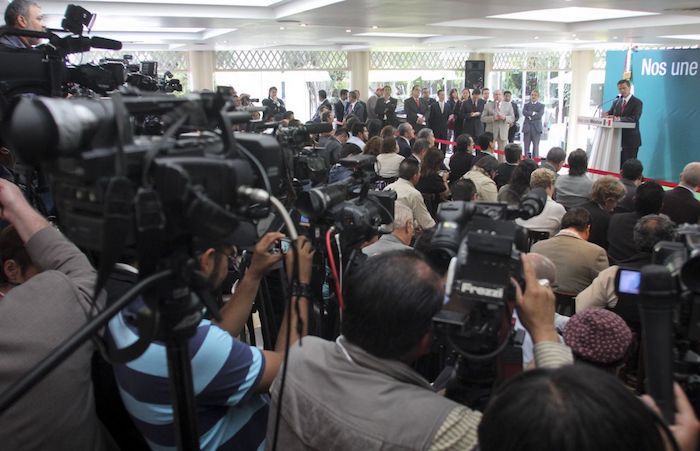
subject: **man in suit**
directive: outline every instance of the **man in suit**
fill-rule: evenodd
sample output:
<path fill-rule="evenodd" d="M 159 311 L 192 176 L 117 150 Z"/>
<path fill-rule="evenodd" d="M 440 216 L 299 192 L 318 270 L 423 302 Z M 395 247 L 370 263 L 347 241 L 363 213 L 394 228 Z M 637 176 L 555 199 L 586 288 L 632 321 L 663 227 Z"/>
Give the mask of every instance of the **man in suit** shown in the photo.
<path fill-rule="evenodd" d="M 444 90 L 440 89 L 438 92 L 438 100 L 431 105 L 431 112 L 428 121 L 429 126 L 433 131 L 435 138 L 445 140 L 448 138 L 448 131 L 447 124 L 449 117 L 452 113 L 449 103 L 446 102 Z M 447 144 L 440 144 L 440 148 L 444 154 L 447 149 Z"/>
<path fill-rule="evenodd" d="M 463 119 L 463 125 L 462 132 L 470 135 L 475 140 L 484 133 L 483 123 L 481 121 L 481 117 L 486 102 L 481 97 L 481 91 L 476 87 L 471 93 L 471 97 L 461 103 L 461 108 L 460 115 Z"/>
<path fill-rule="evenodd" d="M 397 250 L 407 250 L 411 249 L 410 245 L 414 236 L 414 221 L 412 209 L 400 202 L 396 202 L 394 208 L 394 217 L 392 233 L 383 235 L 374 243 L 362 249 L 362 252 L 366 255 L 371 256 Z"/>
<path fill-rule="evenodd" d="M 319 90 L 318 95 L 321 102 L 317 108 L 316 112 L 312 119 L 313 122 L 321 122 L 322 109 L 325 109 L 331 112 L 332 108 L 330 102 L 327 98 L 327 94 L 325 90 Z"/>
<path fill-rule="evenodd" d="M 373 95 L 368 98 L 367 105 L 367 115 L 368 119 L 377 119 L 379 118 L 376 112 L 376 105 L 378 101 L 383 95 L 383 89 L 381 86 L 377 86 Z"/>
<path fill-rule="evenodd" d="M 340 91 L 339 98 L 334 105 L 334 113 L 336 120 L 337 124 L 343 123 L 345 115 L 345 110 L 348 97 L 348 89 L 341 89 Z"/>
<path fill-rule="evenodd" d="M 539 102 L 539 91 L 533 90 L 530 95 L 530 101 L 523 106 L 522 114 L 524 118 L 522 128 L 524 143 L 524 152 L 526 156 L 539 157 L 539 144 L 541 136 L 543 132 L 542 118 L 544 114 L 545 108 L 543 104 Z M 532 143 L 532 150 L 529 148 Z"/>
<path fill-rule="evenodd" d="M 355 90 L 349 92 L 349 99 L 348 103 L 346 107 L 346 115 L 351 114 L 358 118 L 359 121 L 364 123 L 366 120 L 366 107 L 364 103 L 359 100 L 358 92 Z"/>
<path fill-rule="evenodd" d="M 620 80 L 617 85 L 620 96 L 612 105 L 606 116 L 613 116 L 615 121 L 630 122 L 635 123 L 635 128 L 622 129 L 622 147 L 620 165 L 630 158 L 637 158 L 638 149 L 641 145 L 641 137 L 639 127 L 639 121 L 642 114 L 642 110 L 643 106 L 642 101 L 631 94 L 631 86 L 629 80 Z"/>
<path fill-rule="evenodd" d="M 414 130 L 418 130 L 426 124 L 427 107 L 424 102 L 421 101 L 419 97 L 420 93 L 420 89 L 418 86 L 414 86 L 411 93 L 411 97 L 404 101 L 404 110 L 406 114 L 406 120 L 412 126 Z"/>
<path fill-rule="evenodd" d="M 661 213 L 668 215 L 676 224 L 690 223 L 691 224 L 697 224 L 700 219 L 700 201 L 697 200 L 694 193 L 700 188 L 700 162 L 695 162 L 687 164 L 680 176 L 680 185 L 665 194 L 663 207 Z"/>
<path fill-rule="evenodd" d="M 383 87 L 383 95 L 377 99 L 375 110 L 376 117 L 382 121 L 384 126 L 391 125 L 389 126 L 398 127 L 398 121 L 396 116 L 397 100 L 396 98 L 391 97 L 391 87 L 387 85 Z"/>
<path fill-rule="evenodd" d="M 514 122 L 515 118 L 511 103 L 503 101 L 503 94 L 501 90 L 494 90 L 494 101 L 486 104 L 482 115 L 481 120 L 485 125 L 486 132 L 491 132 L 500 150 L 504 149 L 508 139 L 508 130 Z M 499 159 L 503 159 L 501 155 Z"/>
<path fill-rule="evenodd" d="M 398 127 L 398 131 L 399 135 L 397 141 L 399 145 L 399 154 L 405 158 L 410 158 L 412 151 L 412 145 L 411 141 L 415 138 L 415 132 L 411 124 L 407 122 L 403 122 Z"/>
<path fill-rule="evenodd" d="M 519 113 L 519 109 L 516 102 L 512 100 L 512 95 L 511 91 L 504 91 L 504 99 L 506 102 L 510 102 L 514 112 L 514 121 L 509 128 L 508 133 L 508 143 L 513 143 L 515 139 L 515 135 L 518 130 L 518 121 L 520 116 Z"/>
<path fill-rule="evenodd" d="M 578 294 L 591 284 L 600 272 L 609 266 L 607 255 L 604 249 L 597 245 L 588 242 L 591 224 L 589 212 L 582 208 L 574 208 L 566 213 L 562 219 L 562 230 L 555 236 L 546 240 L 539 241 L 532 246 L 531 251 L 548 257 L 557 266 L 557 282 L 559 291 L 567 293 Z"/>
<path fill-rule="evenodd" d="M 625 196 L 618 204 L 615 212 L 633 212 L 635 209 L 634 202 L 634 198 L 637 187 L 644 181 L 643 172 L 643 165 L 638 159 L 632 158 L 625 161 L 622 166 L 620 173 L 620 180 L 626 190 Z"/>
<path fill-rule="evenodd" d="M 283 114 L 287 111 L 283 100 L 277 97 L 278 89 L 274 86 L 269 88 L 268 98 L 262 100 L 262 105 L 268 109 L 264 113 L 264 120 L 267 121 L 272 120 L 276 120 L 275 117 Z"/>

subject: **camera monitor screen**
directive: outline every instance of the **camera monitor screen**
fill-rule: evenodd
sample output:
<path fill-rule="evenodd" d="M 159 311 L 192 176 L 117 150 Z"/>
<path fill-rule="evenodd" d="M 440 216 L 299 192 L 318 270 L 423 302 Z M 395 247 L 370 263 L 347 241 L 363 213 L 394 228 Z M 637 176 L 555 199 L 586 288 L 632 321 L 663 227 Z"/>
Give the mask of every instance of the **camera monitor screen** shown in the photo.
<path fill-rule="evenodd" d="M 624 269 L 620 269 L 618 291 L 625 294 L 639 294 L 641 273 L 638 271 Z"/>

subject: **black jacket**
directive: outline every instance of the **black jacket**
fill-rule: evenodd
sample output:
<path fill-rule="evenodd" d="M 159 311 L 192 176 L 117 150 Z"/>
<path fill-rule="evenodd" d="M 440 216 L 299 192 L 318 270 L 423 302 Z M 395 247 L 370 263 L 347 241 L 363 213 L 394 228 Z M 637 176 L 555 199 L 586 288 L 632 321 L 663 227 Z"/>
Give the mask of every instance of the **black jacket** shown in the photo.
<path fill-rule="evenodd" d="M 620 98 L 615 101 L 607 113 L 614 116 L 619 116 L 622 122 L 631 122 L 635 123 L 635 128 L 626 129 L 622 129 L 622 148 L 633 148 L 641 146 L 641 137 L 639 127 L 639 120 L 642 114 L 643 105 L 642 101 L 634 96 L 631 96 L 627 104 L 623 107 L 624 99 Z"/>

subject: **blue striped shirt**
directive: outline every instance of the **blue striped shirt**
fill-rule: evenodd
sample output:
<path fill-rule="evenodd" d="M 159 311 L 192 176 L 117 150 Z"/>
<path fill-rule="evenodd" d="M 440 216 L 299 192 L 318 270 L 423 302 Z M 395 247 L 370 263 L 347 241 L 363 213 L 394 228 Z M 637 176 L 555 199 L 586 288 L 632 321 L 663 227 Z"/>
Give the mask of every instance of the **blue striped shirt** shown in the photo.
<path fill-rule="evenodd" d="M 265 362 L 262 352 L 235 339 L 227 332 L 207 320 L 202 320 L 189 344 L 195 393 L 201 450 L 263 450 L 268 412 L 268 396 L 255 394 L 254 390 L 263 374 Z M 169 389 L 168 370 L 165 345 L 161 342 L 153 342 L 140 357 L 124 365 L 118 365 L 114 368 L 122 399 L 132 419 L 153 450 L 176 450 L 176 442 L 172 403 Z M 137 330 L 129 320 L 143 304 L 136 300 L 130 307 L 113 318 L 109 324 L 110 337 L 118 347 L 122 348 L 136 342 Z"/>

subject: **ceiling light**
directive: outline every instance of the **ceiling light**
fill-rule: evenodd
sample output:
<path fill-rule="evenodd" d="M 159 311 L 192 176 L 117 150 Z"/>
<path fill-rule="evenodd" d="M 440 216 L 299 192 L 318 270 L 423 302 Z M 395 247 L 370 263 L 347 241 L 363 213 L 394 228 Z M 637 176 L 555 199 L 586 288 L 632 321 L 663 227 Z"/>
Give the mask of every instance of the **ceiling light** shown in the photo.
<path fill-rule="evenodd" d="M 624 10 L 618 9 L 594 8 L 586 7 L 565 7 L 561 8 L 556 8 L 526 11 L 498 15 L 488 16 L 488 18 L 554 22 L 569 23 L 622 18 L 646 16 L 659 14 L 653 12 Z"/>
<path fill-rule="evenodd" d="M 576 38 L 574 37 L 578 36 L 574 33 L 572 33 L 572 37 Z"/>
<path fill-rule="evenodd" d="M 355 35 L 357 36 L 378 37 L 395 37 L 416 38 L 425 38 L 438 36 L 440 35 L 432 34 L 406 33 L 401 33 L 379 32 L 369 32 L 365 33 L 361 33 Z"/>
<path fill-rule="evenodd" d="M 537 40 L 539 39 L 539 36 L 535 36 L 534 39 Z"/>
<path fill-rule="evenodd" d="M 305 27 L 308 25 L 305 23 L 301 23 L 300 25 L 301 27 Z"/>
<path fill-rule="evenodd" d="M 280 26 L 279 29 L 281 30 L 285 30 L 285 27 L 284 26 Z"/>
<path fill-rule="evenodd" d="M 618 36 L 613 36 L 612 39 L 616 40 L 617 38 L 618 40 Z"/>
<path fill-rule="evenodd" d="M 353 31 L 350 29 L 346 29 L 345 31 L 346 33 L 350 33 Z"/>
<path fill-rule="evenodd" d="M 378 29 L 378 26 L 374 25 L 373 27 L 372 25 L 372 29 Z"/>
<path fill-rule="evenodd" d="M 686 40 L 700 40 L 700 34 L 688 34 L 684 35 L 673 35 L 659 36 L 659 38 L 677 39 Z"/>

